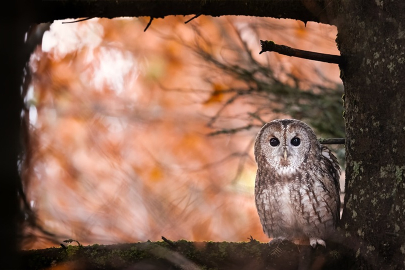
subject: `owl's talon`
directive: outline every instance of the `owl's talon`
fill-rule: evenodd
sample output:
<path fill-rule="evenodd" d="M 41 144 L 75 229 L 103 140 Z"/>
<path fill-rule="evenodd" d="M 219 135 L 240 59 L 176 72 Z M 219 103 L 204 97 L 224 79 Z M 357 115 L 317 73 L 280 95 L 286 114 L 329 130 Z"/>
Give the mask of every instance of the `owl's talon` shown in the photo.
<path fill-rule="evenodd" d="M 321 245 L 325 247 L 326 247 L 326 244 L 324 240 L 316 238 L 310 238 L 310 244 L 314 249 L 317 245 L 317 244 Z"/>
<path fill-rule="evenodd" d="M 278 245 L 283 242 L 288 240 L 284 237 L 276 237 L 278 238 L 273 238 L 269 243 L 270 247 L 272 245 L 276 245 L 274 244 Z"/>

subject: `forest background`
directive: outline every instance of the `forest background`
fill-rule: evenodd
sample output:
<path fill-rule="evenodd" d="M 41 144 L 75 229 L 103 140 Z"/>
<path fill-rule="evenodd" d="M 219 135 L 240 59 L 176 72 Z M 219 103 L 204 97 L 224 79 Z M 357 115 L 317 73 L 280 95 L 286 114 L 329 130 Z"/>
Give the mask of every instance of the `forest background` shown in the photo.
<path fill-rule="evenodd" d="M 256 165 L 253 156 L 253 144 L 256 134 L 265 121 L 292 117 L 303 120 L 312 126 L 320 137 L 344 137 L 344 124 L 342 114 L 342 88 L 337 65 L 292 58 L 274 53 L 260 54 L 259 39 L 268 39 L 280 44 L 332 54 L 339 54 L 335 44 L 336 28 L 328 25 L 267 18 L 233 17 L 216 18 L 201 16 L 185 24 L 192 16 L 170 16 L 164 19 L 155 19 L 145 32 L 150 18 L 93 19 L 81 22 L 56 21 L 44 35 L 42 43 L 35 51 L 30 60 L 32 79 L 26 90 L 24 116 L 27 126 L 28 149 L 22 166 L 24 187 L 31 209 L 27 214 L 35 216 L 37 226 L 26 226 L 23 247 L 27 249 L 57 246 L 65 239 L 75 239 L 84 244 L 101 244 L 159 240 L 162 235 L 172 240 L 185 239 L 192 241 L 246 241 L 250 236 L 261 241 L 270 241 L 263 233 L 255 208 L 253 194 Z M 344 160 L 343 147 L 334 146 L 335 153 Z"/>

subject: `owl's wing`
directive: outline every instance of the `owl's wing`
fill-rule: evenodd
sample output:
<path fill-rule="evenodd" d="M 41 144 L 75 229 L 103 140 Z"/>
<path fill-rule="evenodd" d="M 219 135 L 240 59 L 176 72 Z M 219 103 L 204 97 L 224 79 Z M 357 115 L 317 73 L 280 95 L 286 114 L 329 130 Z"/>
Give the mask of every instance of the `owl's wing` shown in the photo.
<path fill-rule="evenodd" d="M 325 185 L 330 187 L 330 190 L 336 192 L 333 197 L 335 197 L 335 198 L 337 202 L 337 220 L 339 219 L 340 205 L 340 185 L 339 181 L 340 177 L 340 167 L 337 159 L 330 150 L 330 149 L 325 146 L 321 145 L 322 157 L 322 163 L 324 167 L 323 169 L 327 171 L 331 177 L 333 179 L 323 179 L 327 181 L 328 182 L 324 183 Z"/>
<path fill-rule="evenodd" d="M 330 149 L 323 145 L 321 147 L 322 156 L 326 158 L 329 162 L 331 166 L 327 166 L 330 168 L 328 168 L 331 175 L 337 182 L 338 185 L 339 183 L 340 172 L 340 167 L 337 159 L 330 150 Z"/>

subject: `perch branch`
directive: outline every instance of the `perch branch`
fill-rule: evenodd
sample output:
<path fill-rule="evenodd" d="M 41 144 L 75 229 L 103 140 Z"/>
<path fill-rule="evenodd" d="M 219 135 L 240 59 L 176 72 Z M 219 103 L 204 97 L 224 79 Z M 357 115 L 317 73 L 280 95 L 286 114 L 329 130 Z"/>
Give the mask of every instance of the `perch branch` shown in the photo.
<path fill-rule="evenodd" d="M 260 40 L 261 45 L 262 49 L 260 53 L 259 54 L 269 51 L 269 52 L 273 51 L 284 55 L 312 60 L 330 63 L 340 64 L 342 60 L 342 57 L 338 55 L 333 55 L 313 52 L 302 50 L 292 48 L 287 46 L 275 44 L 273 41 L 266 41 Z"/>
<path fill-rule="evenodd" d="M 324 144 L 345 144 L 345 139 L 343 138 L 334 138 L 324 139 L 320 138 L 322 139 L 318 139 L 319 143 Z"/>
<path fill-rule="evenodd" d="M 151 16 L 155 18 L 163 18 L 170 15 L 188 15 L 201 14 L 209 16 L 238 15 L 264 17 L 287 18 L 298 20 L 305 22 L 310 21 L 319 22 L 319 18 L 310 11 L 306 7 L 301 0 L 246 1 L 224 0 L 219 1 L 181 0 L 158 0 L 154 1 L 146 0 L 105 1 L 61 0 L 47 1 L 28 1 L 35 3 L 35 15 L 31 19 L 35 18 L 35 23 L 42 22 L 47 22 L 61 19 L 91 17 L 108 18 L 121 17 L 125 16 L 132 17 Z"/>

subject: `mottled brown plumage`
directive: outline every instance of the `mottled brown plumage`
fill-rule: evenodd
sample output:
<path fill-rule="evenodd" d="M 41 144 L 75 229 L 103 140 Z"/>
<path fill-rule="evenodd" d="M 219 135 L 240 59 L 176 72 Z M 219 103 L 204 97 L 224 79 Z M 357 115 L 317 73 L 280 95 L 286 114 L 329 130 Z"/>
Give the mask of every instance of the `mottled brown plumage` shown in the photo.
<path fill-rule="evenodd" d="M 324 239 L 328 238 L 334 231 L 339 218 L 340 199 L 339 194 L 339 180 L 340 170 L 337 160 L 328 148 L 320 145 L 314 133 L 310 127 L 301 121 L 290 119 L 275 120 L 264 125 L 257 136 L 255 144 L 255 156 L 258 167 L 255 186 L 255 197 L 257 209 L 264 232 L 270 237 L 298 241 L 309 240 L 312 247 L 318 244 L 325 245 Z"/>

